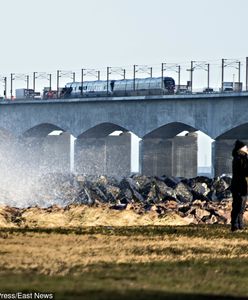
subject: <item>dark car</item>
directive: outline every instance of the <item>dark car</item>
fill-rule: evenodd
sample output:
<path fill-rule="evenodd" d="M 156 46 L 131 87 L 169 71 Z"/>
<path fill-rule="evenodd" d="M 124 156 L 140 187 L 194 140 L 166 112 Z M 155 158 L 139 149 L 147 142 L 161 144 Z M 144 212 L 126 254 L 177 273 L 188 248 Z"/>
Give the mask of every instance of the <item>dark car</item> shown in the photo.
<path fill-rule="evenodd" d="M 205 93 L 213 93 L 214 92 L 213 88 L 206 88 L 202 91 Z"/>

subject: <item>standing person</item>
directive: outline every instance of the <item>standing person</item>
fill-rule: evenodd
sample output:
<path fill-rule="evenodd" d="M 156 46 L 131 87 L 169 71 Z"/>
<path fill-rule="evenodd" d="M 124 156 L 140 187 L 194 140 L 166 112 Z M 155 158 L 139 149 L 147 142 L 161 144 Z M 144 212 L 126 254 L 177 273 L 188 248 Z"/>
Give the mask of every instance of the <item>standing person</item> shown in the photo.
<path fill-rule="evenodd" d="M 231 217 L 231 231 L 235 231 L 239 229 L 244 229 L 243 216 L 245 210 L 248 190 L 247 189 L 248 169 L 248 147 L 242 141 L 238 140 L 235 143 L 234 148 L 232 152 L 233 159 L 232 164 L 232 173 L 233 173 L 232 177 L 231 188 L 233 199 Z"/>

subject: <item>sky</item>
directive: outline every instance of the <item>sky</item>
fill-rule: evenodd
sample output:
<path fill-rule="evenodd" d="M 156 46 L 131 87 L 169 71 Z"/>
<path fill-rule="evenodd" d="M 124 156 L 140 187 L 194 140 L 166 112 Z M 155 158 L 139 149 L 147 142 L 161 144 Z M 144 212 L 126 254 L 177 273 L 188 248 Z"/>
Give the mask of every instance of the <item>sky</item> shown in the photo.
<path fill-rule="evenodd" d="M 191 60 L 209 63 L 211 68 L 210 79 L 211 85 L 216 88 L 220 87 L 220 66 L 222 58 L 241 61 L 241 81 L 245 78 L 245 58 L 248 54 L 248 41 L 247 36 L 248 20 L 247 16 L 248 6 L 248 0 L 124 0 L 0 0 L 2 30 L 1 37 L 0 76 L 8 76 L 8 87 L 10 73 L 30 75 L 34 72 L 45 72 L 53 74 L 53 87 L 56 86 L 55 70 L 62 70 L 76 72 L 76 77 L 79 81 L 81 68 L 100 70 L 102 79 L 106 74 L 106 66 L 125 68 L 130 76 L 133 64 L 151 66 L 154 70 L 154 74 L 159 76 L 162 62 L 169 64 L 178 64 L 182 65 L 181 83 L 185 85 L 190 76 L 188 70 Z M 194 88 L 200 88 L 206 86 L 206 73 L 204 69 L 194 70 Z M 237 69 L 233 68 L 226 68 L 225 80 L 232 81 L 237 75 Z M 43 79 L 37 79 L 39 88 L 48 85 L 48 81 Z M 15 87 L 24 87 L 25 81 L 16 79 L 14 83 Z M 177 73 L 173 70 L 167 70 L 167 75 L 177 77 Z M 72 80 L 68 77 L 61 79 L 61 84 Z M 0 96 L 4 87 L 0 85 Z M 148 76 L 145 72 L 139 76 Z"/>
<path fill-rule="evenodd" d="M 105 70 L 107 66 L 118 67 L 130 67 L 134 64 L 154 66 L 159 68 L 162 62 L 182 64 L 183 68 L 182 72 L 189 78 L 189 73 L 185 70 L 189 65 L 191 60 L 202 61 L 209 61 L 215 64 L 220 64 L 221 58 L 244 59 L 248 55 L 247 46 L 247 20 L 248 0 L 186 0 L 68 0 L 0 0 L 2 29 L 1 34 L 1 41 L 0 73 L 25 73 L 37 71 L 52 72 L 58 69 L 78 71 L 82 68 L 93 68 Z M 197 71 L 199 77 L 201 72 Z M 203 73 L 203 77 L 207 75 Z"/>

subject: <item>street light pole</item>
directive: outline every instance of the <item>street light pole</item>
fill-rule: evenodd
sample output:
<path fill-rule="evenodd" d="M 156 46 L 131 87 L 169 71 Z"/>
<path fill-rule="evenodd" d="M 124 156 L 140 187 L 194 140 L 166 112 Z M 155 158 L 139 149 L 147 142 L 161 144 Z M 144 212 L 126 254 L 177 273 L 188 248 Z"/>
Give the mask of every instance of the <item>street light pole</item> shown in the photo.
<path fill-rule="evenodd" d="M 83 96 L 83 89 L 84 75 L 84 69 L 81 69 L 81 96 Z"/>
<path fill-rule="evenodd" d="M 133 65 L 133 88 L 134 92 L 136 88 L 135 89 L 135 85 L 136 83 L 135 84 L 136 76 L 136 65 Z"/>
<path fill-rule="evenodd" d="M 207 64 L 207 86 L 209 92 L 210 84 L 210 64 Z"/>
<path fill-rule="evenodd" d="M 164 77 L 164 73 L 165 65 L 167 64 L 163 63 L 161 65 L 161 88 L 163 91 L 164 85 L 164 79 L 163 81 Z"/>
<path fill-rule="evenodd" d="M 11 73 L 11 83 L 10 81 L 11 85 L 10 87 L 11 101 L 13 98 L 13 87 L 14 73 Z"/>
<path fill-rule="evenodd" d="M 52 74 L 49 74 L 49 91 L 51 91 L 52 87 Z"/>
<path fill-rule="evenodd" d="M 110 67 L 107 67 L 107 97 L 109 93 L 109 79 L 110 71 Z"/>
<path fill-rule="evenodd" d="M 240 86 L 241 72 L 241 63 L 239 60 L 238 65 L 238 82 Z"/>
<path fill-rule="evenodd" d="M 29 89 L 29 75 L 26 76 L 27 85 L 27 89 Z"/>
<path fill-rule="evenodd" d="M 7 99 L 7 77 L 4 77 L 4 98 Z"/>
<path fill-rule="evenodd" d="M 35 91 L 36 85 L 35 87 L 36 81 L 35 83 L 36 79 L 36 73 L 38 72 L 33 72 L 33 89 L 35 93 Z"/>
<path fill-rule="evenodd" d="M 191 90 L 191 94 L 193 91 L 193 75 L 194 65 L 194 61 L 191 61 L 190 76 L 190 80 Z"/>
<path fill-rule="evenodd" d="M 221 74 L 221 90 L 223 93 L 224 87 L 224 69 L 225 59 L 222 59 Z"/>
<path fill-rule="evenodd" d="M 59 82 L 60 74 L 60 70 L 57 70 L 57 98 L 59 98 Z"/>
<path fill-rule="evenodd" d="M 182 66 L 178 65 L 178 91 L 180 91 L 180 87 L 181 75 L 181 67 Z"/>

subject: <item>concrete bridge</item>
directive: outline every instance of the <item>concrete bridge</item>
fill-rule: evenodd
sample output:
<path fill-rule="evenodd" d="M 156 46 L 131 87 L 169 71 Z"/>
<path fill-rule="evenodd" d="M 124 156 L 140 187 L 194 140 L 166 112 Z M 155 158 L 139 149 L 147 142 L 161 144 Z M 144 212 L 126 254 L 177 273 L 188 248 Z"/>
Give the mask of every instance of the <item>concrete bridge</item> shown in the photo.
<path fill-rule="evenodd" d="M 178 95 L 145 96 L 129 97 L 117 97 L 45 100 L 26 100 L 4 101 L 0 103 L 0 126 L 2 134 L 2 158 L 6 153 L 7 144 L 9 150 L 14 148 L 22 151 L 18 158 L 27 156 L 26 160 L 40 161 L 40 148 L 45 153 L 42 145 L 48 134 L 55 130 L 61 130 L 76 137 L 75 157 L 76 169 L 79 173 L 94 170 L 98 173 L 104 172 L 109 173 L 107 160 L 116 166 L 119 175 L 123 167 L 127 173 L 129 171 L 123 166 L 118 169 L 121 161 L 127 164 L 130 160 L 130 137 L 124 134 L 118 138 L 108 136 L 113 132 L 119 130 L 125 132 L 132 132 L 142 139 L 141 143 L 140 162 L 143 173 L 151 175 L 160 175 L 164 174 L 180 176 L 195 176 L 197 160 L 197 137 L 193 134 L 180 138 L 175 136 L 185 130 L 191 133 L 200 130 L 215 140 L 213 151 L 213 158 L 216 174 L 230 172 L 231 159 L 230 154 L 234 139 L 248 140 L 248 92 L 240 93 L 225 93 Z M 51 143 L 55 148 L 56 142 L 51 142 L 52 137 L 47 144 L 51 152 Z M 188 163 L 182 163 L 181 154 Z M 121 155 L 114 161 L 117 151 Z M 58 156 L 63 156 L 63 150 Z M 42 160 L 46 160 L 45 155 Z"/>

